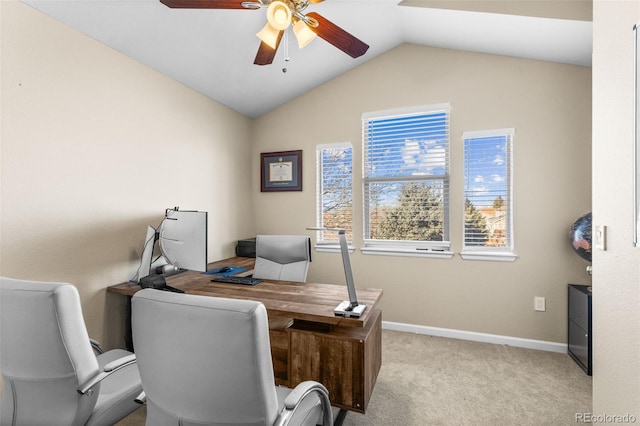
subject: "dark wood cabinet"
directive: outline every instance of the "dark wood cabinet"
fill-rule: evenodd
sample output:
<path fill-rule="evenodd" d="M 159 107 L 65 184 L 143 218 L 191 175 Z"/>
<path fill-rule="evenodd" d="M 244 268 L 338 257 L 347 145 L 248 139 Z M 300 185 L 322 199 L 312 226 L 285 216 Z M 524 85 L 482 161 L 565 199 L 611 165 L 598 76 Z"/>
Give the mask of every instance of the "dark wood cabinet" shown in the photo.
<path fill-rule="evenodd" d="M 364 327 L 348 327 L 336 326 L 324 330 L 312 324 L 301 321 L 295 322 L 288 330 L 290 338 L 289 365 L 289 388 L 307 380 L 315 380 L 325 385 L 329 391 L 332 405 L 347 410 L 364 413 L 371 397 L 382 362 L 381 346 L 382 344 L 381 309 L 373 309 L 370 313 L 370 318 Z"/>
<path fill-rule="evenodd" d="M 592 296 L 591 287 L 586 285 L 569 284 L 568 289 L 568 353 L 575 361 L 588 375 L 592 375 Z"/>

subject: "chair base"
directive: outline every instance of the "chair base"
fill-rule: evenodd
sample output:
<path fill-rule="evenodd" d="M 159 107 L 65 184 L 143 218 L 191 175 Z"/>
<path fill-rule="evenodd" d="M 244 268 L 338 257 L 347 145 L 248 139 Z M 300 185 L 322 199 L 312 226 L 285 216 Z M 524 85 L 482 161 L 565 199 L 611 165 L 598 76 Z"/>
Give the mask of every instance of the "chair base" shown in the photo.
<path fill-rule="evenodd" d="M 332 411 L 334 423 L 334 426 L 342 426 L 348 412 L 349 411 L 336 407 L 331 406 L 332 410 Z"/>

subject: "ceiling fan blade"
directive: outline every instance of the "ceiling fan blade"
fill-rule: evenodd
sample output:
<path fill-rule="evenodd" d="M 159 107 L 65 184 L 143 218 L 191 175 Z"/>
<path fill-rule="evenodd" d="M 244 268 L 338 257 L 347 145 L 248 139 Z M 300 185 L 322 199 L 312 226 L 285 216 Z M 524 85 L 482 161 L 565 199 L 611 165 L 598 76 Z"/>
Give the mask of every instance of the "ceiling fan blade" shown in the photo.
<path fill-rule="evenodd" d="M 309 28 L 317 34 L 317 35 L 344 52 L 354 58 L 360 57 L 368 50 L 369 46 L 365 43 L 315 12 L 311 12 L 306 14 L 307 17 L 317 20 L 319 25 L 317 27 L 309 26 Z"/>
<path fill-rule="evenodd" d="M 205 9 L 242 9 L 253 10 L 242 6 L 243 0 L 160 0 L 160 2 L 171 8 L 182 8 Z"/>
<path fill-rule="evenodd" d="M 277 49 L 284 34 L 284 30 L 280 30 L 278 36 L 275 49 L 270 47 L 267 43 L 261 42 L 254 62 L 255 65 L 268 65 L 272 63 L 276 55 Z"/>

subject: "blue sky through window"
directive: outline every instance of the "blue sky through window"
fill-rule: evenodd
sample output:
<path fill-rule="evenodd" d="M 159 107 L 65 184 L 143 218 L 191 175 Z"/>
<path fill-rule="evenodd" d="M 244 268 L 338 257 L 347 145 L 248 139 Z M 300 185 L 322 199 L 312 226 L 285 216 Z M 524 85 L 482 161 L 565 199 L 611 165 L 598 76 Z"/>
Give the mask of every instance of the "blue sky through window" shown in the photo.
<path fill-rule="evenodd" d="M 419 115 L 370 120 L 366 127 L 368 148 L 367 152 L 369 165 L 368 176 L 374 178 L 396 176 L 446 175 L 448 134 L 447 116 L 446 112 L 439 112 Z"/>
<path fill-rule="evenodd" d="M 495 136 L 468 138 L 464 140 L 465 162 L 465 173 L 464 177 L 465 187 L 465 197 L 478 208 L 491 207 L 498 196 L 507 201 L 508 191 L 508 181 L 507 177 L 508 169 L 507 135 L 502 135 Z"/>

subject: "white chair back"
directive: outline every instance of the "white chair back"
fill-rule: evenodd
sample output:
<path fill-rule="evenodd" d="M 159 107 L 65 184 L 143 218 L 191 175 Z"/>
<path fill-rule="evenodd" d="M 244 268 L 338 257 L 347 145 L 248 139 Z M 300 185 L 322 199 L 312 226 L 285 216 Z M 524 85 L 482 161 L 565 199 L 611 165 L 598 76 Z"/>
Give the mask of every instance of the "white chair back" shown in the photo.
<path fill-rule="evenodd" d="M 145 289 L 136 293 L 132 300 L 132 321 L 134 344 L 144 390 L 147 398 L 147 425 L 201 425 L 205 424 L 272 425 L 279 413 L 270 350 L 267 315 L 264 305 L 258 302 L 173 293 L 150 289 Z"/>
<path fill-rule="evenodd" d="M 0 411 L 0 425 L 78 425 L 105 426 L 112 425 L 141 407 L 133 401 L 142 389 L 136 363 L 129 363 L 108 373 L 101 372 L 107 364 L 131 357 L 131 353 L 117 348 L 95 356 L 84 322 L 79 295 L 74 285 L 63 283 L 29 281 L 0 277 L 0 367 L 3 383 Z M 80 387 L 85 394 L 79 393 Z"/>
<path fill-rule="evenodd" d="M 258 235 L 256 238 L 256 258 L 253 275 L 254 278 L 279 280 L 289 281 L 305 282 L 311 259 L 311 241 L 308 236 L 292 235 Z"/>

